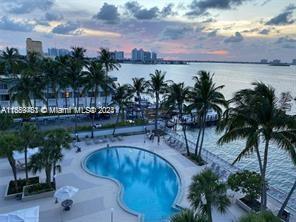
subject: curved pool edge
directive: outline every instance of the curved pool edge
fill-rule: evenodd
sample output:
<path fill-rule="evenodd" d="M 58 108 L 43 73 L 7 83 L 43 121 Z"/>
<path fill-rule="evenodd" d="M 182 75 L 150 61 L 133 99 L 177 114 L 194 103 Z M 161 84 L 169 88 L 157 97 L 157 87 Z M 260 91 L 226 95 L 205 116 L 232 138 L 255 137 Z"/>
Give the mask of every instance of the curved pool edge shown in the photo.
<path fill-rule="evenodd" d="M 84 156 L 82 157 L 81 166 L 84 171 L 90 175 L 95 177 L 109 180 L 113 182 L 117 185 L 119 189 L 118 194 L 116 200 L 120 207 L 125 211 L 130 214 L 138 217 L 138 222 L 143 222 L 144 220 L 144 215 L 135 211 L 131 209 L 127 206 L 126 205 L 122 199 L 123 195 L 124 189 L 121 183 L 116 179 L 96 174 L 87 169 L 86 164 L 86 162 L 90 156 L 100 150 L 112 148 L 131 148 L 145 151 L 155 155 L 163 160 L 173 168 L 177 176 L 179 184 L 178 189 L 178 191 L 175 199 L 172 205 L 172 208 L 176 210 L 182 210 L 183 208 L 181 205 L 181 199 L 184 193 L 183 187 L 183 183 L 179 172 L 175 166 L 166 158 L 152 151 L 139 147 L 122 145 L 119 145 L 115 146 L 111 146 L 99 148 L 90 152 Z"/>

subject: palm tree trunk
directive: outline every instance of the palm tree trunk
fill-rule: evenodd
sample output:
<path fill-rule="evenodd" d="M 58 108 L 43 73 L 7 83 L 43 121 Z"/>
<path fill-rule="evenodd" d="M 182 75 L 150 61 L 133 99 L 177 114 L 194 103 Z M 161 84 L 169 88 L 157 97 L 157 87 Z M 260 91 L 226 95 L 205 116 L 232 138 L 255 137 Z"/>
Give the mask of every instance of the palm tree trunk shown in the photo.
<path fill-rule="evenodd" d="M 28 164 L 27 153 L 27 149 L 28 149 L 26 146 L 24 151 L 25 157 L 25 171 L 26 183 L 28 183 L 28 177 L 29 179 L 28 172 Z"/>
<path fill-rule="evenodd" d="M 51 185 L 51 167 L 53 166 L 47 166 L 45 170 L 46 178 L 46 183 L 49 185 Z"/>
<path fill-rule="evenodd" d="M 294 184 L 291 189 L 282 205 L 282 206 L 279 212 L 278 213 L 278 217 L 282 218 L 281 217 L 283 213 L 284 211 L 284 210 L 286 207 L 292 195 L 296 188 L 296 179 L 294 183 Z"/>
<path fill-rule="evenodd" d="M 14 161 L 13 157 L 8 157 L 8 160 L 9 162 L 13 173 L 14 181 L 15 190 L 18 191 L 18 184 L 17 175 L 17 171 L 15 165 L 15 159 Z"/>
<path fill-rule="evenodd" d="M 199 145 L 200 138 L 202 129 L 201 125 L 202 119 L 201 121 L 201 117 L 200 115 L 199 120 L 200 125 L 197 139 L 196 143 L 195 152 L 195 156 L 197 156 Z"/>
<path fill-rule="evenodd" d="M 118 111 L 116 123 L 115 123 L 112 135 L 114 136 L 115 134 L 116 128 L 118 124 L 121 111 L 121 106 Z"/>
<path fill-rule="evenodd" d="M 261 210 L 265 210 L 267 205 L 267 190 L 266 177 L 266 173 L 268 157 L 269 141 L 269 139 L 266 139 L 265 146 L 264 154 L 263 165 L 261 177 L 262 179 L 262 186 L 261 203 Z"/>
<path fill-rule="evenodd" d="M 186 127 L 184 123 L 183 122 L 183 117 L 182 106 L 183 105 L 179 106 L 179 111 L 181 119 L 182 129 L 185 141 L 186 148 L 187 154 L 187 156 L 190 156 L 190 153 L 188 143 L 186 132 Z"/>
<path fill-rule="evenodd" d="M 212 213 L 211 204 L 209 203 L 206 204 L 208 218 L 208 222 L 212 222 L 213 221 L 212 217 Z"/>
<path fill-rule="evenodd" d="M 258 161 L 259 165 L 260 174 L 262 174 L 263 170 L 262 162 L 260 154 L 258 144 L 255 148 Z"/>
<path fill-rule="evenodd" d="M 205 131 L 206 117 L 206 112 L 203 117 L 202 124 L 202 130 L 201 141 L 199 149 L 199 153 L 198 156 L 201 157 L 201 152 L 203 147 L 204 135 Z"/>
<path fill-rule="evenodd" d="M 53 182 L 55 183 L 56 167 L 56 163 L 54 160 L 53 165 Z"/>
<path fill-rule="evenodd" d="M 155 133 L 157 133 L 158 140 L 157 140 L 159 144 L 160 139 L 158 131 L 158 115 L 159 109 L 158 111 L 159 107 L 159 96 L 157 92 L 156 95 L 156 106 L 155 121 Z"/>
<path fill-rule="evenodd" d="M 92 118 L 91 125 L 91 138 L 94 138 L 94 120 L 95 116 L 94 118 L 95 114 L 96 113 L 91 113 L 92 117 L 91 120 Z M 91 96 L 90 103 L 90 108 L 92 105 L 92 98 Z M 93 90 L 93 95 L 95 93 Z"/>

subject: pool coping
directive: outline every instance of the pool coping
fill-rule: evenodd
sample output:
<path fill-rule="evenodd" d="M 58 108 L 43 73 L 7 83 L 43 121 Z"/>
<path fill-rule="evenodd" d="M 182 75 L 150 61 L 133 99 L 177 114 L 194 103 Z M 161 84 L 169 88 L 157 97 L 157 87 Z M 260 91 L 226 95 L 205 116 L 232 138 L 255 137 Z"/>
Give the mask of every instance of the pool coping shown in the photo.
<path fill-rule="evenodd" d="M 180 174 L 175 166 L 166 158 L 152 151 L 148 150 L 147 149 L 134 146 L 118 145 L 114 145 L 116 146 L 107 146 L 94 150 L 82 157 L 81 164 L 82 169 L 87 173 L 92 176 L 99 178 L 107 179 L 116 183 L 119 188 L 118 194 L 116 199 L 118 204 L 122 209 L 128 213 L 138 217 L 138 222 L 143 222 L 144 220 L 144 215 L 135 211 L 131 209 L 127 206 L 126 205 L 123 200 L 123 195 L 124 189 L 122 184 L 116 179 L 109 177 L 98 175 L 88 170 L 86 166 L 86 162 L 91 155 L 99 151 L 100 150 L 112 148 L 131 148 L 141 150 L 147 152 L 148 152 L 157 156 L 169 164 L 174 170 L 177 176 L 179 184 L 178 188 L 178 192 L 172 205 L 172 208 L 177 210 L 181 210 L 184 208 L 180 206 L 181 200 L 181 199 L 184 193 L 183 187 L 183 183 Z"/>

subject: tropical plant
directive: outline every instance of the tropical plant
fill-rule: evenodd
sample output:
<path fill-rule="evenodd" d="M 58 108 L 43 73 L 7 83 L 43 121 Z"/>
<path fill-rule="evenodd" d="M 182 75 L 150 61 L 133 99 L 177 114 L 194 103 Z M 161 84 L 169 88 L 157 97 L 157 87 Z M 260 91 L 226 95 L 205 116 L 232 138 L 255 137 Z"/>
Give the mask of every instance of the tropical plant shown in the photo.
<path fill-rule="evenodd" d="M 20 67 L 19 66 L 21 62 L 21 59 L 18 50 L 19 49 L 6 47 L 5 50 L 0 51 L 0 64 L 3 64 L 3 69 L 5 74 L 8 75 L 12 74 L 10 75 L 16 76 L 18 72 Z"/>
<path fill-rule="evenodd" d="M 290 190 L 280 209 L 277 216 L 280 217 L 282 217 L 284 211 L 291 197 L 296 189 L 296 178 L 295 181 Z M 293 163 L 296 167 L 296 158 L 295 158 L 293 159 L 292 160 Z M 295 142 L 296 143 L 296 139 Z M 296 148 L 296 144 L 295 145 Z"/>
<path fill-rule="evenodd" d="M 145 93 L 147 90 L 148 85 L 147 81 L 143 78 L 134 78 L 132 79 L 133 83 L 131 86 L 133 93 L 135 93 L 136 97 L 135 96 L 137 103 L 138 101 L 138 108 L 140 109 L 141 113 L 142 119 L 144 119 L 144 111 L 141 102 L 141 94 Z M 138 115 L 137 116 L 138 118 Z"/>
<path fill-rule="evenodd" d="M 97 108 L 97 98 L 99 91 L 100 88 L 108 87 L 113 82 L 112 79 L 107 76 L 106 77 L 105 71 L 101 62 L 97 60 L 93 60 L 86 66 L 87 70 L 87 71 L 84 72 L 85 80 L 85 89 L 84 89 L 86 92 L 91 91 L 92 96 L 91 97 L 91 102 L 90 106 L 95 105 L 93 106 Z M 91 138 L 95 137 L 94 136 L 94 123 L 95 113 L 92 114 Z M 92 101 L 93 96 L 94 97 L 94 101 Z"/>
<path fill-rule="evenodd" d="M 0 131 L 5 131 L 10 128 L 13 124 L 13 119 L 12 115 L 11 115 L 8 113 L 0 112 Z"/>
<path fill-rule="evenodd" d="M 132 95 L 133 96 L 130 88 L 129 85 L 125 84 L 123 85 L 118 85 L 113 96 L 112 101 L 113 101 L 112 105 L 114 105 L 118 106 L 118 110 L 116 122 L 114 126 L 113 132 L 113 136 L 115 135 L 115 131 L 119 121 L 120 113 L 122 116 L 122 122 L 124 118 L 124 113 L 125 109 L 131 104 Z"/>
<path fill-rule="evenodd" d="M 212 222 L 212 207 L 216 207 L 222 213 L 224 213 L 229 205 L 230 205 L 230 201 L 226 194 L 227 188 L 226 184 L 220 182 L 218 176 L 209 169 L 207 169 L 199 174 L 193 176 L 191 186 L 190 184 L 188 198 L 194 210 L 200 209 L 202 213 L 207 216 L 208 222 Z"/>
<path fill-rule="evenodd" d="M 228 179 L 227 183 L 232 190 L 236 192 L 240 192 L 246 195 L 244 198 L 245 200 L 251 203 L 257 202 L 255 201 L 260 197 L 262 190 L 262 183 L 260 174 L 246 170 L 245 170 L 241 172 L 236 172 L 236 173 L 229 176 Z"/>
<path fill-rule="evenodd" d="M 185 209 L 181 211 L 181 212 L 174 215 L 170 218 L 170 222 L 208 222 L 207 218 L 203 215 L 201 215 L 197 214 L 194 210 L 189 209 Z"/>
<path fill-rule="evenodd" d="M 120 68 L 120 64 L 112 57 L 112 55 L 108 49 L 102 48 L 101 49 L 99 52 L 99 59 L 100 61 L 103 65 L 105 69 L 106 78 L 106 80 L 109 72 L 109 71 L 116 70 L 117 70 Z M 107 97 L 110 92 L 110 88 L 106 86 L 104 87 L 103 88 L 105 96 L 105 104 L 103 105 L 107 106 Z"/>
<path fill-rule="evenodd" d="M 241 90 L 237 92 L 232 100 L 232 107 L 226 110 L 224 120 L 219 127 L 219 130 L 224 130 L 224 135 L 219 139 L 218 143 L 223 144 L 239 139 L 246 139 L 246 143 L 245 147 L 235 160 L 236 163 L 238 161 L 244 156 L 248 155 L 253 152 L 256 152 L 262 181 L 261 208 L 262 210 L 266 209 L 267 199 L 267 187 L 266 174 L 269 149 L 270 143 L 276 144 L 279 148 L 284 150 L 294 159 L 296 155 L 295 147 L 292 141 L 294 141 L 296 137 L 295 118 L 286 114 L 278 105 L 274 89 L 260 82 L 253 83 L 254 88 Z M 263 158 L 260 154 L 260 145 L 261 140 L 263 147 Z"/>
<path fill-rule="evenodd" d="M 195 155 L 201 157 L 201 153 L 203 146 L 204 136 L 206 124 L 206 118 L 207 112 L 211 109 L 217 113 L 219 120 L 222 114 L 222 107 L 227 107 L 228 104 L 220 90 L 223 89 L 224 85 L 215 86 L 216 85 L 213 79 L 214 75 L 208 72 L 204 71 L 199 71 L 197 75 L 193 77 L 194 82 L 195 80 L 194 86 L 191 90 L 189 98 L 189 106 L 192 110 L 196 110 L 199 117 L 199 123 L 200 125 L 198 133 L 195 151 Z"/>
<path fill-rule="evenodd" d="M 60 80 L 61 82 L 60 74 L 60 70 L 61 66 L 60 66 L 59 62 L 56 61 L 48 58 L 44 58 L 42 62 L 43 78 L 45 79 L 46 85 L 46 96 L 45 96 L 47 108 L 48 108 L 49 104 L 50 93 L 53 94 L 54 97 L 56 102 L 56 107 L 58 107 L 58 97 L 60 86 Z M 51 89 L 51 93 L 50 91 Z"/>
<path fill-rule="evenodd" d="M 16 163 L 15 159 L 13 157 L 13 151 L 18 150 L 19 150 L 21 146 L 20 139 L 16 134 L 10 133 L 3 133 L 5 134 L 0 134 L 0 148 L 1 146 L 0 152 L 0 156 L 2 157 L 6 157 L 9 163 L 13 173 L 15 190 L 18 190 L 17 176 Z"/>
<path fill-rule="evenodd" d="M 61 165 L 58 165 L 58 162 L 61 161 L 62 154 L 62 150 L 65 149 L 71 149 L 70 144 L 72 141 L 72 139 L 70 135 L 66 130 L 62 129 L 55 129 L 57 130 L 48 131 L 45 135 L 46 142 L 45 146 L 49 145 L 51 150 L 52 150 L 52 160 L 53 177 L 53 181 L 55 181 L 56 170 L 61 171 Z"/>
<path fill-rule="evenodd" d="M 153 75 L 151 72 L 150 76 L 150 80 L 148 83 L 149 87 L 148 91 L 151 95 L 155 97 L 156 106 L 155 109 L 155 133 L 157 133 L 158 137 L 158 143 L 160 140 L 160 138 L 158 130 L 158 123 L 159 109 L 160 99 L 160 95 L 166 92 L 166 89 L 168 81 L 165 80 L 165 74 L 167 73 L 160 71 L 162 70 L 155 70 L 155 72 Z"/>
<path fill-rule="evenodd" d="M 32 107 L 32 104 L 30 96 L 31 91 L 31 87 L 33 83 L 31 77 L 26 75 L 21 75 L 16 82 L 16 84 L 9 89 L 9 93 L 10 95 L 11 101 L 15 101 L 21 106 L 28 106 Z"/>
<path fill-rule="evenodd" d="M 278 217 L 274 216 L 272 212 L 266 211 L 262 211 L 264 212 L 256 213 L 251 213 L 247 215 L 243 216 L 239 219 L 239 222 L 281 222 L 281 221 Z"/>
<path fill-rule="evenodd" d="M 86 61 L 84 55 L 86 51 L 84 48 L 78 47 L 72 47 L 71 55 L 70 57 L 66 57 L 65 63 L 64 70 L 66 76 L 66 80 L 69 86 L 72 88 L 74 96 L 74 105 L 76 109 L 79 107 L 80 89 L 84 80 L 83 79 L 83 72 L 82 72 L 84 65 L 85 67 Z M 77 112 L 75 112 L 74 124 L 75 124 L 74 132 L 76 136 L 77 135 Z M 77 136 L 76 140 L 78 140 L 78 137 Z"/>
<path fill-rule="evenodd" d="M 168 107 L 173 110 L 178 108 L 179 118 L 181 121 L 182 129 L 185 140 L 187 154 L 189 157 L 190 153 L 186 132 L 186 126 L 184 121 L 183 120 L 183 116 L 185 108 L 185 104 L 188 98 L 189 92 L 189 87 L 185 87 L 184 83 L 174 83 L 169 86 L 167 91 L 165 95 L 165 100 L 164 105 Z"/>
<path fill-rule="evenodd" d="M 21 150 L 24 151 L 25 161 L 25 171 L 26 181 L 28 181 L 28 159 L 27 155 L 28 153 L 28 149 L 37 146 L 40 142 L 40 135 L 38 132 L 36 125 L 31 123 L 23 123 L 23 124 L 19 132 L 19 136 L 21 139 Z"/>

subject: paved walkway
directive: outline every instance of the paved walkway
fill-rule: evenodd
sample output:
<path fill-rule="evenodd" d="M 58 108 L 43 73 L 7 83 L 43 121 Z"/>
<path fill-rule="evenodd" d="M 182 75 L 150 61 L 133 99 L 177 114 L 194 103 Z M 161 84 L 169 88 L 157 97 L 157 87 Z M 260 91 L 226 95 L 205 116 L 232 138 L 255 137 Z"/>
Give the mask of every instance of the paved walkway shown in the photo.
<path fill-rule="evenodd" d="M 57 188 L 66 185 L 70 185 L 80 188 L 79 192 L 74 198 L 74 204 L 70 212 L 63 212 L 60 204 L 55 204 L 53 198 L 47 198 L 25 202 L 14 200 L 3 200 L 6 185 L 12 177 L 8 163 L 6 159 L 0 159 L 0 194 L 2 198 L 0 200 L 0 213 L 4 213 L 20 209 L 36 206 L 40 205 L 40 222 L 58 222 L 62 221 L 69 222 L 110 222 L 111 218 L 111 208 L 114 208 L 114 222 L 138 222 L 138 217 L 122 209 L 117 202 L 117 198 L 119 190 L 118 185 L 110 180 L 95 177 L 86 173 L 81 167 L 81 162 L 90 152 L 101 148 L 106 147 L 106 143 L 95 145 L 86 145 L 84 141 L 77 144 L 82 148 L 82 153 L 75 153 L 76 150 L 66 151 L 64 159 L 62 163 L 62 168 L 63 172 L 56 177 L 57 184 Z M 133 136 L 123 137 L 123 141 L 109 142 L 110 146 L 121 145 L 141 147 L 154 152 L 167 159 L 170 163 L 174 165 L 181 177 L 182 183 L 182 193 L 177 203 L 182 207 L 189 207 L 189 203 L 187 199 L 188 187 L 191 181 L 191 177 L 204 169 L 196 165 L 173 149 L 169 147 L 162 141 L 159 145 L 155 142 L 145 140 L 144 135 Z M 236 221 L 244 212 L 236 205 L 232 204 L 225 214 L 221 215 L 218 211 L 214 209 L 213 216 L 215 222 L 229 222 Z M 18 175 L 24 178 L 24 172 Z M 43 173 L 39 177 L 44 178 Z"/>

